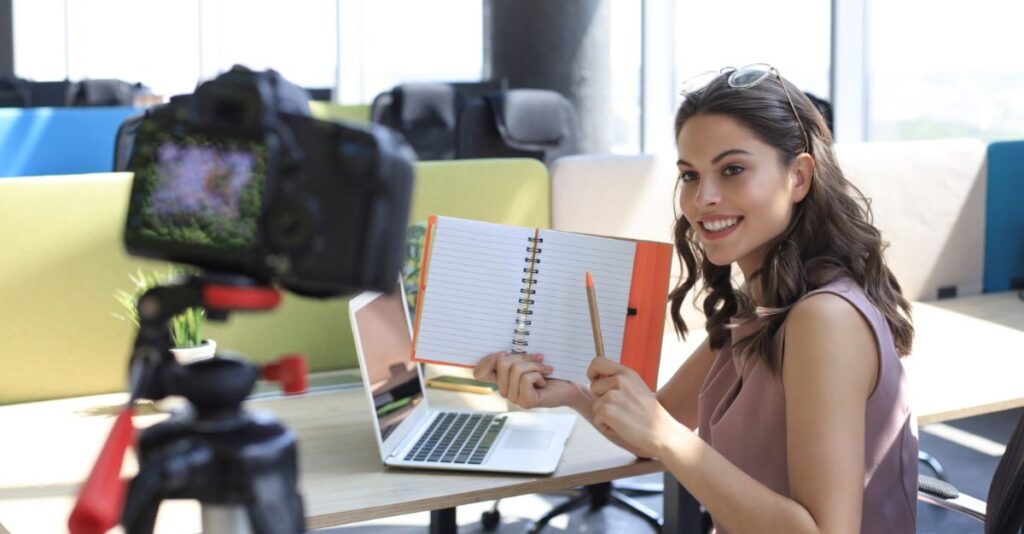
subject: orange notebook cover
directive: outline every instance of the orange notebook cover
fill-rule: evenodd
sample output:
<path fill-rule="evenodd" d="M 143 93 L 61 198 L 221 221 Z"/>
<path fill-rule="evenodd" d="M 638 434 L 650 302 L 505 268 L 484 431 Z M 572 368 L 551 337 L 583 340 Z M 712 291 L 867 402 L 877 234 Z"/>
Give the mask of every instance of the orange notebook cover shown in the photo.
<path fill-rule="evenodd" d="M 672 244 L 621 239 L 542 229 L 518 227 L 445 217 L 429 216 L 416 305 L 412 360 L 469 367 L 491 352 L 544 353 L 546 363 L 555 367 L 554 377 L 586 383 L 585 370 L 594 352 L 584 277 L 585 271 L 593 271 L 607 355 L 636 370 L 652 390 L 656 387 L 664 325 L 672 252 Z"/>

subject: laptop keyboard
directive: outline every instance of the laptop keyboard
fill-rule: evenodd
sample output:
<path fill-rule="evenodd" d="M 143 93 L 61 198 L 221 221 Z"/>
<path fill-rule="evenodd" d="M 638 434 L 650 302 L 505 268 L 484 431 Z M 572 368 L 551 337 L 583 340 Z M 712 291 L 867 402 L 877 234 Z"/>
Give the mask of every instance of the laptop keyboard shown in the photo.
<path fill-rule="evenodd" d="M 506 416 L 497 415 L 441 412 L 434 419 L 404 459 L 408 461 L 459 464 L 481 464 L 486 456 L 506 421 Z"/>

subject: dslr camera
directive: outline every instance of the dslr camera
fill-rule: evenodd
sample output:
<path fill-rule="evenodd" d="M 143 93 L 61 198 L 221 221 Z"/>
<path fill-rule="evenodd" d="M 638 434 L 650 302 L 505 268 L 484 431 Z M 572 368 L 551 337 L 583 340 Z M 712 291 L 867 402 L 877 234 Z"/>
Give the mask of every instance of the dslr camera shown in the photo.
<path fill-rule="evenodd" d="M 364 127 L 312 119 L 306 92 L 272 70 L 257 72 L 237 66 L 213 80 L 201 84 L 193 94 L 175 97 L 120 128 L 115 166 L 134 172 L 124 238 L 130 254 L 194 265 L 213 272 L 247 275 L 262 284 L 275 284 L 302 295 L 325 298 L 364 290 L 391 291 L 401 264 L 414 177 L 413 152 L 400 136 L 377 124 Z"/>

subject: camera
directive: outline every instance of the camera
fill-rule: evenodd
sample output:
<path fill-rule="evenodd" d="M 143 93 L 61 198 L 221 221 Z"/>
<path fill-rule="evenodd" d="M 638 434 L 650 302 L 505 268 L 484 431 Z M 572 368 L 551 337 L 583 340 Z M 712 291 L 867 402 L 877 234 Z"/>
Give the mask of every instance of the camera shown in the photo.
<path fill-rule="evenodd" d="M 175 97 L 167 104 L 152 109 L 134 123 L 119 130 L 118 149 L 129 145 L 125 168 L 134 172 L 124 237 L 128 251 L 134 255 L 190 264 L 210 271 L 245 275 L 265 284 L 275 284 L 302 295 L 325 298 L 364 290 L 391 291 L 401 264 L 414 178 L 412 150 L 399 135 L 379 125 L 357 126 L 311 118 L 307 93 L 272 70 L 257 72 L 237 66 L 213 80 L 201 84 L 193 94 Z"/>

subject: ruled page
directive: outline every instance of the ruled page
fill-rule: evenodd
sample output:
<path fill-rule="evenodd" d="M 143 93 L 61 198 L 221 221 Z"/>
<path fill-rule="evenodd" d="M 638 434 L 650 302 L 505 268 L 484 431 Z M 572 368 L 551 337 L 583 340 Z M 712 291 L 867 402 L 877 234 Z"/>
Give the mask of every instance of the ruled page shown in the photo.
<path fill-rule="evenodd" d="M 529 241 L 534 235 L 534 229 L 438 216 L 432 241 L 415 350 L 418 359 L 474 366 L 481 357 L 493 352 L 510 350 L 516 326 L 517 310 L 527 264 Z"/>
<path fill-rule="evenodd" d="M 551 377 L 567 379 L 585 385 L 590 384 L 585 374 L 595 353 L 584 274 L 590 270 L 594 280 L 606 357 L 620 362 L 636 246 L 634 241 L 608 238 L 548 230 L 540 230 L 541 243 L 534 286 L 537 290 L 531 307 L 533 311 L 528 339 L 528 352 L 539 352 L 545 355 L 544 362 L 556 368 Z"/>

